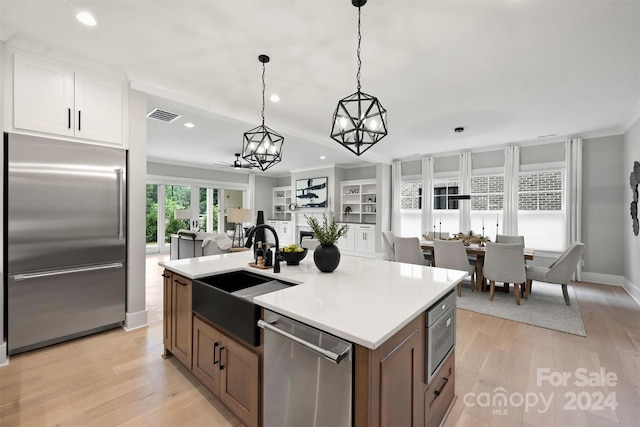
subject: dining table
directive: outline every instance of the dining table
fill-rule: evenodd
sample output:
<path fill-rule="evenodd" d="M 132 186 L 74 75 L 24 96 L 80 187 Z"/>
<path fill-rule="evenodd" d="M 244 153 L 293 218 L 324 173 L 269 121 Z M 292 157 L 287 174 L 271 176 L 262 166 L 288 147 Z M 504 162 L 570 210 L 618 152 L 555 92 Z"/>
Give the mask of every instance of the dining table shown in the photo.
<path fill-rule="evenodd" d="M 486 247 L 471 243 L 473 244 L 465 245 L 466 254 L 476 256 L 476 280 L 475 285 L 477 291 L 482 291 L 485 283 L 483 272 L 484 259 L 486 251 Z M 432 254 L 431 258 L 432 266 L 436 267 L 434 255 L 433 257 L 434 247 L 433 241 L 421 239 L 420 244 L 423 251 L 428 251 Z M 533 260 L 535 254 L 535 250 L 530 248 L 524 248 L 524 252 L 523 255 L 525 260 Z M 505 287 L 507 293 L 509 287 Z"/>

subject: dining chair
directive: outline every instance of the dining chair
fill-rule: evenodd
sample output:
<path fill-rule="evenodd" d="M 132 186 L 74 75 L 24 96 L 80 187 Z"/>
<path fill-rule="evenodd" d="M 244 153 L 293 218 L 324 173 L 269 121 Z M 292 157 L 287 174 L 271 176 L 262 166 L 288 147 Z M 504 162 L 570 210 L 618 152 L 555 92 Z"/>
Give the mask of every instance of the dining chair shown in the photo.
<path fill-rule="evenodd" d="M 454 240 L 450 241 L 440 240 L 434 240 L 434 251 L 435 265 L 438 267 L 466 271 L 471 279 L 471 289 L 474 290 L 475 266 L 470 263 L 462 240 Z M 457 293 L 460 298 L 462 295 L 461 291 L 462 285 L 461 281 L 457 286 Z"/>
<path fill-rule="evenodd" d="M 450 234 L 449 232 L 439 232 L 431 231 L 427 233 L 428 240 L 446 240 L 449 238 Z"/>
<path fill-rule="evenodd" d="M 505 243 L 509 244 L 520 243 L 524 246 L 524 236 L 512 235 L 505 235 L 497 234 L 495 243 Z"/>
<path fill-rule="evenodd" d="M 506 235 L 496 234 L 496 243 L 505 243 L 509 244 L 520 243 L 524 246 L 524 236 L 514 235 Z M 502 288 L 508 293 L 509 283 L 504 282 Z M 521 292 L 521 296 L 524 296 L 525 290 L 523 285 Z M 525 263 L 526 266 L 526 260 Z"/>
<path fill-rule="evenodd" d="M 526 281 L 526 272 L 524 260 L 524 245 L 521 243 L 508 244 L 487 242 L 484 261 L 483 276 L 490 281 L 490 295 L 489 299 L 493 301 L 495 290 L 495 282 L 514 283 L 514 290 L 517 305 L 520 305 L 520 285 L 524 286 Z"/>
<path fill-rule="evenodd" d="M 530 265 L 526 267 L 526 275 L 525 300 L 531 291 L 531 283 L 533 280 L 556 284 L 561 284 L 563 295 L 567 306 L 571 306 L 567 287 L 584 251 L 585 245 L 580 242 L 574 242 L 548 267 L 534 266 Z"/>
<path fill-rule="evenodd" d="M 419 239 L 416 237 L 404 237 L 394 236 L 394 241 L 395 261 L 400 262 L 421 265 L 427 265 L 426 261 L 423 254 Z"/>
<path fill-rule="evenodd" d="M 382 239 L 384 244 L 385 252 L 385 259 L 387 260 L 394 261 L 395 259 L 394 239 L 394 235 L 392 231 L 382 231 Z"/>

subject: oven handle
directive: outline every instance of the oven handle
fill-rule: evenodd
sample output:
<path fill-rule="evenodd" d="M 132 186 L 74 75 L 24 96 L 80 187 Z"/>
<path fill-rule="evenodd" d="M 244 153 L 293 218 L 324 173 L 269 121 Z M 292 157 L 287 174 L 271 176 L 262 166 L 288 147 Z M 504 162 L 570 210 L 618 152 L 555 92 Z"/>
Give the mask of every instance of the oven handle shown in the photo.
<path fill-rule="evenodd" d="M 342 360 L 348 356 L 351 349 L 349 345 L 344 351 L 339 354 L 322 348 L 314 344 L 300 338 L 275 326 L 275 322 L 269 323 L 262 320 L 258 320 L 258 326 L 263 329 L 272 331 L 273 332 L 291 340 L 303 346 L 313 352 L 338 365 Z"/>

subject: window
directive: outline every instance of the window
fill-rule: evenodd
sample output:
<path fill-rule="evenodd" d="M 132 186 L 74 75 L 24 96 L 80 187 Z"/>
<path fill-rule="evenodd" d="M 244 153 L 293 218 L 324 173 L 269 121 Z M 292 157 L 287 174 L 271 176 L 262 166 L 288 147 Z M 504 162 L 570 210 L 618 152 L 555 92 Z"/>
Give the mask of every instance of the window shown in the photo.
<path fill-rule="evenodd" d="M 518 190 L 518 210 L 535 211 L 557 211 L 562 210 L 562 189 L 563 175 L 561 171 L 548 171 L 546 172 L 520 173 L 519 177 Z"/>
<path fill-rule="evenodd" d="M 563 200 L 564 172 L 560 170 L 521 172 L 519 176 L 518 189 L 518 226 L 519 234 L 525 235 L 526 246 L 539 250 L 560 251 L 564 250 L 566 223 Z"/>
<path fill-rule="evenodd" d="M 448 196 L 459 194 L 459 178 L 444 179 L 435 180 L 434 185 L 434 210 L 442 210 L 446 209 L 451 210 L 458 210 L 458 200 L 450 200 Z"/>
<path fill-rule="evenodd" d="M 503 209 L 504 183 L 504 176 L 498 175 L 491 175 L 487 176 L 475 176 L 471 177 L 471 210 L 480 211 L 494 211 Z"/>
<path fill-rule="evenodd" d="M 403 181 L 401 184 L 401 209 L 418 209 L 418 210 L 422 208 L 422 183 L 419 181 Z"/>
<path fill-rule="evenodd" d="M 152 246 L 157 245 L 158 206 L 158 184 L 146 184 L 146 242 L 147 246 Z"/>

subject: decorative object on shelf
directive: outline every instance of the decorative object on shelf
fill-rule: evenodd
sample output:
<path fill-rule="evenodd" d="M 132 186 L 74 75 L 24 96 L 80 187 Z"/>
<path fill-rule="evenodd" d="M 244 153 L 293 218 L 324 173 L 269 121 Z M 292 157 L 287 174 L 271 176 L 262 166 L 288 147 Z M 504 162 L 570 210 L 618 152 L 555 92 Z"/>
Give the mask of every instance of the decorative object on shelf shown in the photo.
<path fill-rule="evenodd" d="M 316 217 L 305 217 L 309 226 L 313 230 L 315 238 L 321 243 L 314 251 L 314 262 L 319 270 L 323 272 L 331 272 L 335 270 L 339 264 L 340 260 L 340 253 L 339 249 L 335 244 L 339 238 L 345 235 L 349 229 L 347 225 L 339 226 L 333 217 L 330 223 L 323 212 L 323 219 L 321 224 Z"/>
<path fill-rule="evenodd" d="M 333 115 L 331 134 L 331 138 L 359 156 L 370 148 L 387 134 L 386 111 L 377 98 L 361 91 L 360 75 L 362 63 L 360 55 L 361 47 L 361 7 L 366 4 L 366 0 L 352 0 L 352 5 L 358 8 L 358 35 L 357 58 L 358 70 L 356 75 L 357 85 L 357 92 L 340 100 Z"/>
<path fill-rule="evenodd" d="M 639 235 L 640 227 L 638 217 L 638 206 L 639 196 L 638 187 L 640 183 L 640 162 L 634 161 L 633 169 L 630 175 L 630 179 L 629 180 L 633 199 L 630 205 L 630 212 L 632 220 L 632 226 L 634 235 L 637 236 Z"/>
<path fill-rule="evenodd" d="M 296 203 L 293 203 L 293 202 L 289 204 L 289 210 L 293 212 L 294 211 L 298 208 L 297 207 Z"/>
<path fill-rule="evenodd" d="M 295 244 L 292 244 L 280 249 L 280 251 L 283 259 L 286 261 L 287 265 L 299 265 L 299 262 L 303 260 L 306 256 L 308 252 L 308 248 L 303 248 Z"/>
<path fill-rule="evenodd" d="M 227 211 L 227 221 L 235 224 L 232 241 L 232 247 L 244 247 L 244 232 L 243 223 L 251 221 L 251 212 L 249 209 L 245 209 L 229 208 Z"/>
<path fill-rule="evenodd" d="M 296 196 L 297 206 L 305 208 L 323 208 L 327 207 L 328 194 L 327 187 L 328 177 L 317 177 L 315 178 L 302 179 L 296 181 Z"/>
<path fill-rule="evenodd" d="M 266 55 L 260 55 L 258 59 L 262 64 L 262 124 L 244 133 L 243 140 L 243 152 L 242 157 L 252 165 L 264 171 L 281 161 L 282 149 L 285 138 L 265 125 L 265 63 L 269 62 L 270 58 Z"/>
<path fill-rule="evenodd" d="M 352 212 L 352 208 L 350 206 L 346 206 L 344 209 L 344 214 L 346 215 L 351 213 Z"/>

